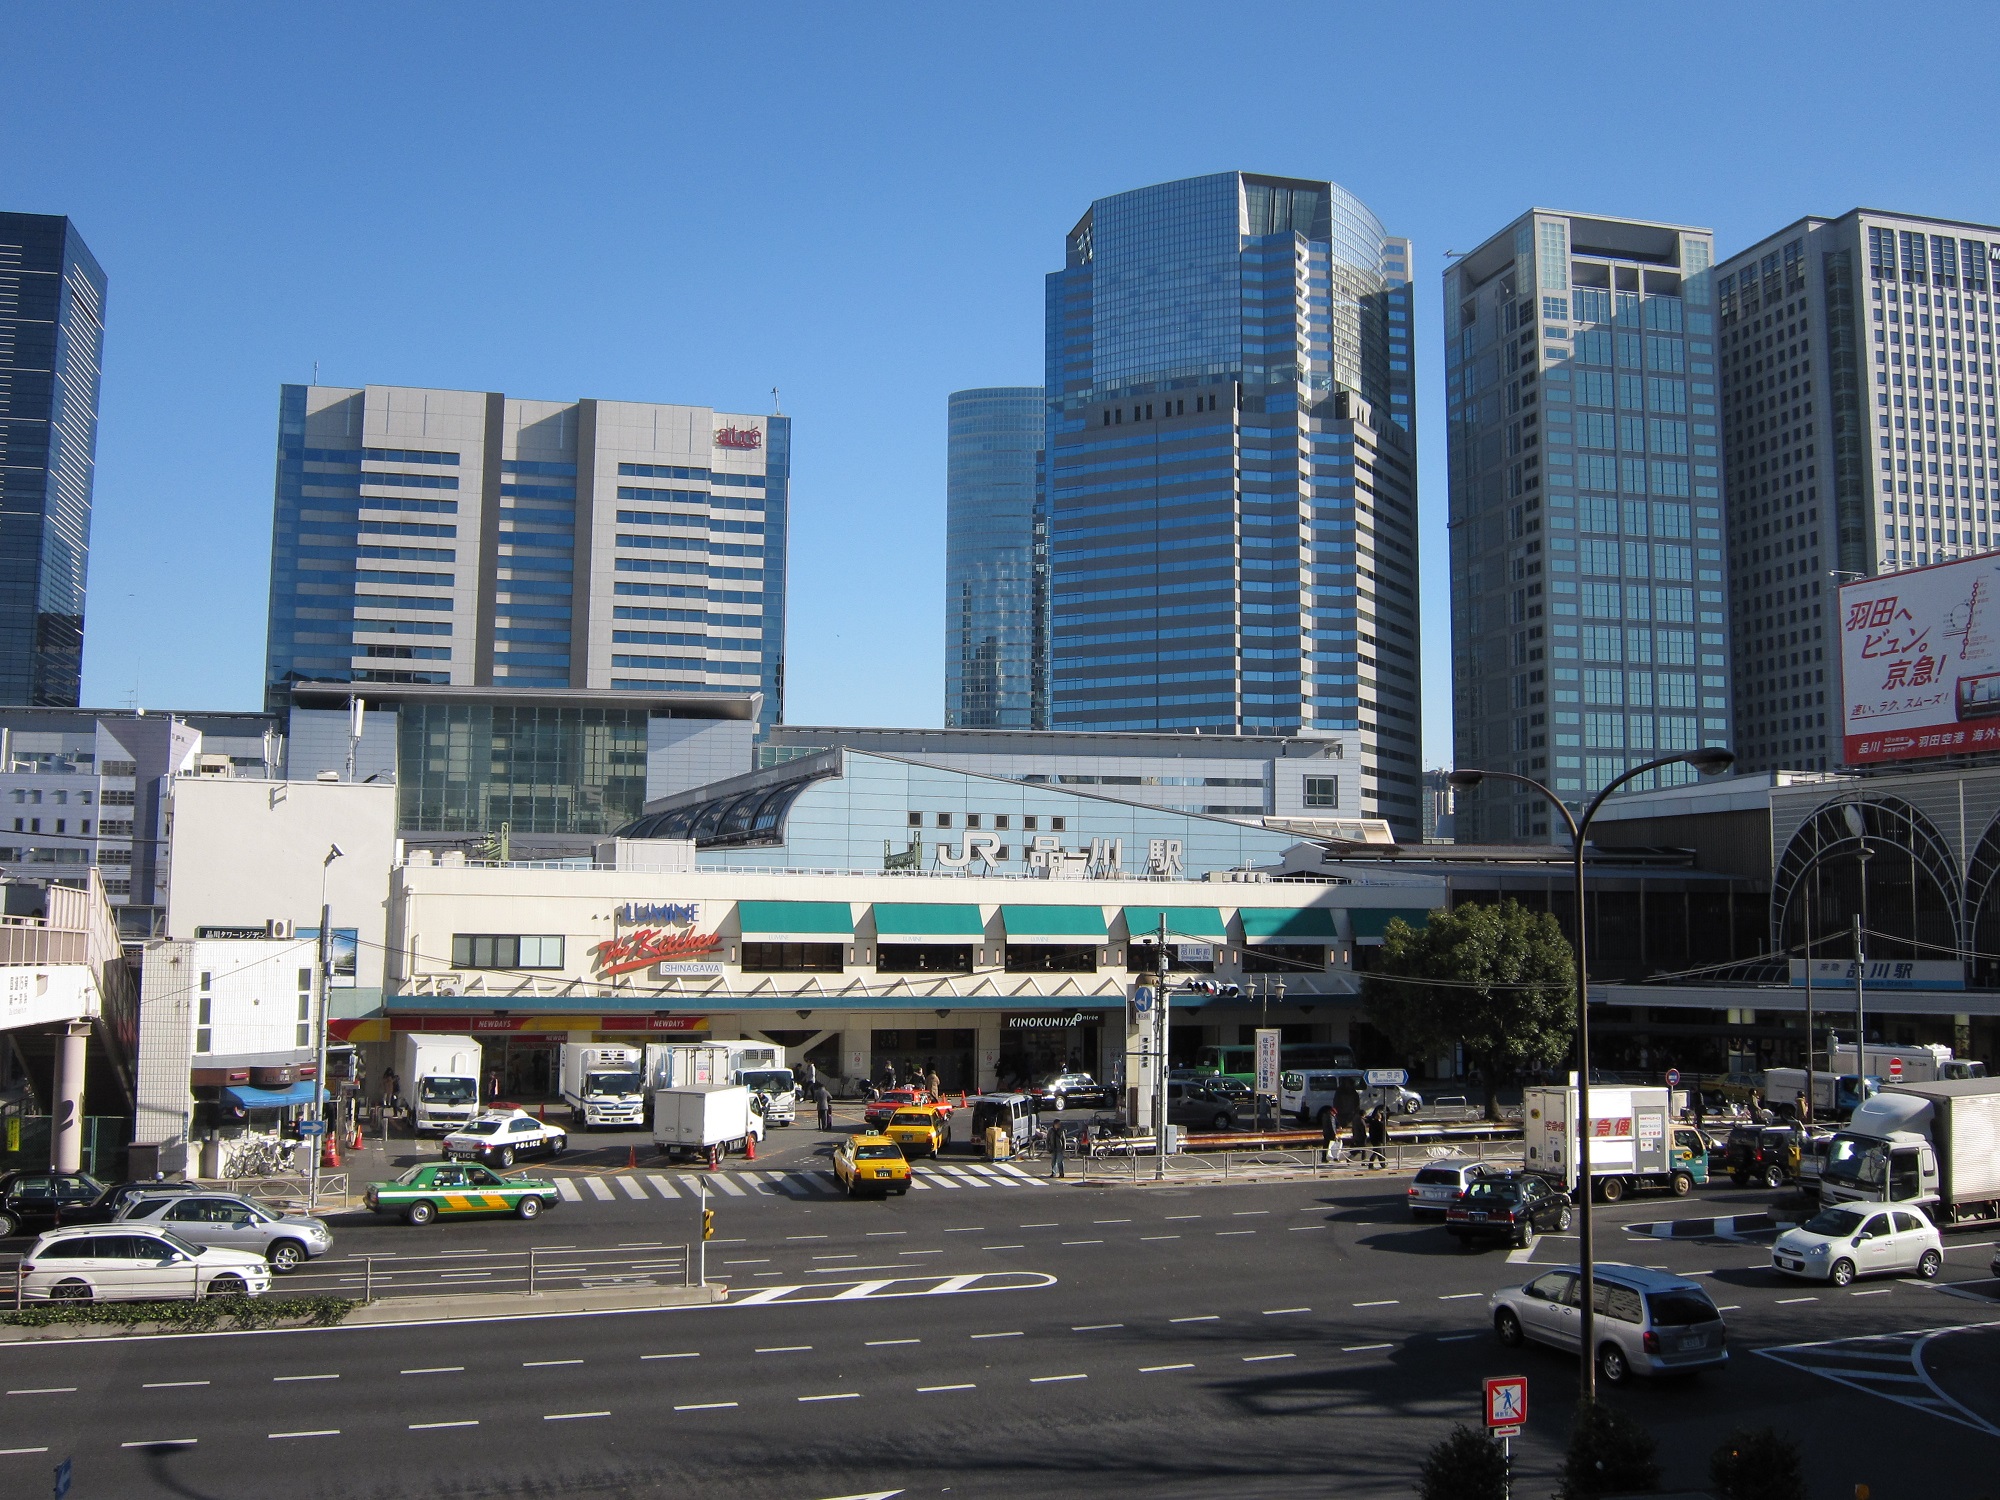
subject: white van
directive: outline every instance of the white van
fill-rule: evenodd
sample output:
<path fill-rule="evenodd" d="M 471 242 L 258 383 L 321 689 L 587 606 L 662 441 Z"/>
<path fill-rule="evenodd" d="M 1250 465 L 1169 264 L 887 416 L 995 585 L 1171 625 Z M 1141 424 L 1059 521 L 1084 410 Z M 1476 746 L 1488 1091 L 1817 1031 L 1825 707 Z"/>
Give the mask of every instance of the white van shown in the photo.
<path fill-rule="evenodd" d="M 1386 1082 L 1386 1074 L 1402 1070 L 1372 1070 L 1377 1081 L 1370 1083 L 1370 1072 L 1354 1069 L 1287 1071 L 1280 1075 L 1280 1105 L 1282 1113 L 1296 1117 L 1302 1125 L 1311 1126 L 1320 1123 L 1322 1115 L 1333 1111 L 1342 1086 L 1351 1086 L 1358 1093 L 1364 1112 L 1380 1106 L 1389 1114 L 1415 1115 L 1424 1105 L 1421 1095 L 1400 1083 Z"/>

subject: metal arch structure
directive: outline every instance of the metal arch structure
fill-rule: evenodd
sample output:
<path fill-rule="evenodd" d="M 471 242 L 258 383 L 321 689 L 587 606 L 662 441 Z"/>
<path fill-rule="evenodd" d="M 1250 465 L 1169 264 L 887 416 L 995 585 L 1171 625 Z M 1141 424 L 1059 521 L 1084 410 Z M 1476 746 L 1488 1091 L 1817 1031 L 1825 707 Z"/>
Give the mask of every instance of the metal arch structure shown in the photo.
<path fill-rule="evenodd" d="M 1995 926 L 1992 943 L 1982 943 L 1980 930 L 2000 882 L 2000 816 L 1996 816 L 1976 843 L 1968 860 L 1964 888 L 1963 925 L 1966 936 L 1964 947 L 1969 962 L 1979 971 L 1976 982 L 1990 983 L 1998 966 L 1991 960 L 1978 957 L 1979 953 L 2000 951 L 2000 909 L 1994 909 Z"/>
<path fill-rule="evenodd" d="M 1819 805 L 1796 830 L 1774 867 L 1772 887 L 1772 947 L 1779 952 L 1786 949 L 1794 898 L 1802 877 L 1819 861 L 1821 870 L 1839 869 L 1843 854 L 1857 855 L 1864 840 L 1877 852 L 1898 851 L 1929 881 L 1948 919 L 1955 948 L 1962 955 L 1968 947 L 1969 933 L 1963 878 L 1948 841 L 1924 813 L 1902 798 L 1849 792 Z M 1863 831 L 1857 835 L 1849 819 L 1850 810 L 1858 813 Z M 1871 918 L 1877 930 L 1882 930 L 1882 912 Z"/>

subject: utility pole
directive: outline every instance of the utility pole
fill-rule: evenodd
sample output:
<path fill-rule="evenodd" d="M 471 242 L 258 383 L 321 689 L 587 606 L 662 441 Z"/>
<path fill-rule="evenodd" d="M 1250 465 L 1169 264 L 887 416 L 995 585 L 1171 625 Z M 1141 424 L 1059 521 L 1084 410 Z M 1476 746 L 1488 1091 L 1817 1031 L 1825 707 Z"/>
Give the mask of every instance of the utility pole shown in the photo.
<path fill-rule="evenodd" d="M 1856 1099 L 1866 1098 L 1864 973 L 1865 969 L 1864 938 L 1868 915 L 1867 866 L 1873 854 L 1872 848 L 1864 838 L 1858 851 L 1859 869 L 1860 915 L 1855 918 L 1854 939 L 1856 964 L 1855 989 L 1855 1015 Z"/>
<path fill-rule="evenodd" d="M 1156 973 L 1154 1069 L 1154 1105 L 1156 1140 L 1156 1180 L 1165 1180 L 1168 1146 L 1167 1097 L 1167 1056 L 1170 965 L 1167 948 L 1167 930 L 1163 910 L 1160 917 L 1156 938 Z"/>
<path fill-rule="evenodd" d="M 322 864 L 322 905 L 318 930 L 316 971 L 318 996 L 313 1031 L 315 1062 L 313 1086 L 316 1094 L 310 1113 L 318 1120 L 321 1133 L 308 1142 L 308 1201 L 310 1210 L 317 1211 L 323 1154 L 330 1124 L 326 1115 L 326 1067 L 333 957 L 327 884 L 331 864 L 345 853 L 337 844 L 331 844 Z"/>

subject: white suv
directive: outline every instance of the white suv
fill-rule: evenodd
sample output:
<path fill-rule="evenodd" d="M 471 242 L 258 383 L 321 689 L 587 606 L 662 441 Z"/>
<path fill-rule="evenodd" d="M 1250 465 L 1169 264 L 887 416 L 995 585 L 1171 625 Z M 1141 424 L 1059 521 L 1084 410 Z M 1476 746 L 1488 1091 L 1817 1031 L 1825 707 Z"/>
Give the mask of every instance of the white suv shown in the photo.
<path fill-rule="evenodd" d="M 1445 1218 L 1450 1207 L 1460 1199 L 1472 1184 L 1489 1175 L 1504 1175 L 1502 1170 L 1468 1158 L 1442 1158 L 1428 1163 L 1417 1172 L 1405 1195 L 1413 1218 Z"/>
<path fill-rule="evenodd" d="M 41 1236 L 20 1264 L 22 1299 L 35 1301 L 104 1300 L 158 1301 L 215 1296 L 263 1295 L 271 1285 L 271 1270 L 262 1254 L 191 1243 L 159 1228 L 120 1223 L 104 1226 L 80 1226 L 54 1230 Z"/>

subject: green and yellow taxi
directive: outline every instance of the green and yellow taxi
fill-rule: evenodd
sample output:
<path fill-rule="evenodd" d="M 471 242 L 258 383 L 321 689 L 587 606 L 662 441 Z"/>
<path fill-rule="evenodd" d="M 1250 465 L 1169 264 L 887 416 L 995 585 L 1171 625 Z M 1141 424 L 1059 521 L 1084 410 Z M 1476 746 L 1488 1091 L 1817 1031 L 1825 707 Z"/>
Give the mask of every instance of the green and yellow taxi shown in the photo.
<path fill-rule="evenodd" d="M 948 1123 L 935 1107 L 927 1105 L 899 1107 L 882 1133 L 901 1148 L 906 1157 L 941 1155 L 949 1134 Z"/>
<path fill-rule="evenodd" d="M 505 1214 L 532 1220 L 561 1201 L 554 1181 L 504 1177 L 482 1165 L 447 1162 L 419 1165 L 406 1171 L 393 1181 L 370 1184 L 364 1197 L 368 1208 L 377 1213 L 400 1216 L 409 1224 L 423 1226 L 442 1216 L 456 1217 Z"/>
<path fill-rule="evenodd" d="M 907 1195 L 911 1184 L 911 1169 L 901 1147 L 886 1135 L 862 1134 L 848 1137 L 834 1154 L 834 1174 L 850 1197 L 872 1192 L 886 1196 L 890 1192 Z"/>

